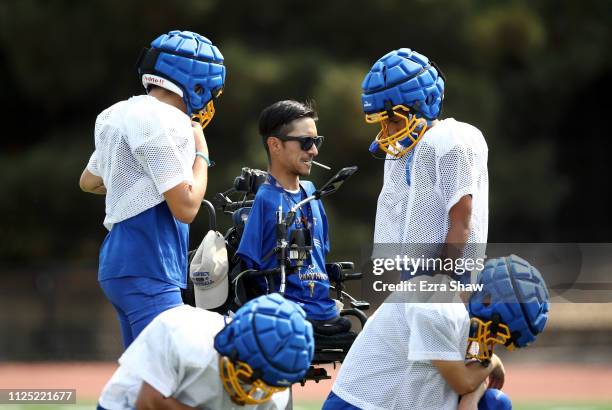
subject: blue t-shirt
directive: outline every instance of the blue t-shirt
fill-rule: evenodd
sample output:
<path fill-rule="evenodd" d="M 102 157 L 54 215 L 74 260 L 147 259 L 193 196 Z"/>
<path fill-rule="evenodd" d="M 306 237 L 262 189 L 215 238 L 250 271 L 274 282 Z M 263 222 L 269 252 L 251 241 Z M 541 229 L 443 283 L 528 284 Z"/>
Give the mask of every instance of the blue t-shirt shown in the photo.
<path fill-rule="evenodd" d="M 285 296 L 300 305 L 311 320 L 325 320 L 337 316 L 336 304 L 329 296 L 329 279 L 325 269 L 325 259 L 329 249 L 328 227 L 327 218 L 321 201 L 315 200 L 304 206 L 296 214 L 296 222 L 289 227 L 290 232 L 308 220 L 312 236 L 313 248 L 310 256 L 304 261 L 304 265 L 295 273 L 287 274 Z M 311 182 L 302 180 L 300 192 L 293 194 L 276 185 L 275 181 L 269 179 L 258 190 L 241 239 L 237 254 L 242 258 L 248 268 L 262 270 L 272 269 L 279 266 L 275 253 L 265 259 L 276 245 L 276 212 L 281 205 L 283 213 L 288 212 L 295 204 L 314 192 L 315 188 Z M 275 283 L 277 292 L 280 284 L 280 277 Z"/>
<path fill-rule="evenodd" d="M 189 225 L 179 221 L 173 216 L 165 201 L 133 217 L 114 224 L 111 230 L 107 235 L 100 250 L 98 281 L 122 277 L 146 277 L 156 279 L 185 288 L 188 263 L 187 255 L 188 247 Z"/>

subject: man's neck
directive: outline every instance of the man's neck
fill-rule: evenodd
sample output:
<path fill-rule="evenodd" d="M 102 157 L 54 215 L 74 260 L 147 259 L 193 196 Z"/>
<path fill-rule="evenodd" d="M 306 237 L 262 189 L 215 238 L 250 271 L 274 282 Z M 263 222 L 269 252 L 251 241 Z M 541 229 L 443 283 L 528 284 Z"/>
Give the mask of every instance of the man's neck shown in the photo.
<path fill-rule="evenodd" d="M 298 190 L 300 186 L 299 183 L 299 176 L 294 174 L 270 165 L 268 171 L 284 189 L 292 191 Z"/>
<path fill-rule="evenodd" d="M 180 96 L 174 93 L 160 87 L 155 87 L 147 94 L 153 97 L 164 103 L 168 104 L 186 113 L 186 107 L 184 102 Z"/>

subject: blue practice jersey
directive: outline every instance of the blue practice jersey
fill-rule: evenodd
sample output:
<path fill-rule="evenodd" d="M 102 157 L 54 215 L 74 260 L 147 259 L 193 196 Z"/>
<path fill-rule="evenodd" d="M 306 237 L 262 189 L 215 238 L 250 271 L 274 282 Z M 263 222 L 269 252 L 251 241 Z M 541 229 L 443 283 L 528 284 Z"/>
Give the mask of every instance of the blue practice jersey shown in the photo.
<path fill-rule="evenodd" d="M 325 258 L 330 249 L 329 244 L 327 218 L 321 201 L 315 200 L 304 206 L 296 214 L 295 222 L 289 228 L 290 232 L 308 221 L 312 236 L 313 248 L 310 256 L 304 261 L 304 265 L 295 273 L 287 274 L 285 297 L 297 303 L 303 308 L 310 319 L 317 320 L 325 320 L 337 316 L 335 303 L 329 296 L 329 279 L 325 269 Z M 248 268 L 262 270 L 272 269 L 278 267 L 277 255 L 270 253 L 276 245 L 276 212 L 282 207 L 283 214 L 287 212 L 298 202 L 315 192 L 315 186 L 309 181 L 300 182 L 300 192 L 293 194 L 282 189 L 271 177 L 258 190 L 242 236 L 240 244 L 237 252 Z M 277 291 L 281 280 L 275 280 Z"/>
<path fill-rule="evenodd" d="M 101 246 L 100 255 L 98 280 L 102 280 L 123 277 L 146 277 L 160 280 L 184 288 L 186 284 L 189 225 L 181 222 L 174 218 L 165 201 L 133 217 L 114 224 Z"/>

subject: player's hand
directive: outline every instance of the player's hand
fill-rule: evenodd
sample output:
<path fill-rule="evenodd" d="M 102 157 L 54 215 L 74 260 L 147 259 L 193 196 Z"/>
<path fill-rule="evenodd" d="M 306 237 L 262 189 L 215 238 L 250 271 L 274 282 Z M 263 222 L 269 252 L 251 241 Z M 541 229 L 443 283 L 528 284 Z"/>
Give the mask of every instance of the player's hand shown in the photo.
<path fill-rule="evenodd" d="M 505 370 L 502 362 L 497 355 L 493 354 L 491 362 L 493 369 L 489 376 L 489 381 L 488 388 L 502 389 L 505 379 Z"/>
<path fill-rule="evenodd" d="M 199 122 L 192 121 L 193 137 L 194 135 L 195 145 L 196 151 L 202 152 L 207 156 L 209 156 L 208 148 L 206 140 L 204 136 L 203 130 Z"/>
<path fill-rule="evenodd" d="M 477 410 L 479 401 L 485 393 L 487 386 L 485 382 L 482 382 L 477 389 L 470 393 L 461 396 L 458 406 L 457 410 Z"/>

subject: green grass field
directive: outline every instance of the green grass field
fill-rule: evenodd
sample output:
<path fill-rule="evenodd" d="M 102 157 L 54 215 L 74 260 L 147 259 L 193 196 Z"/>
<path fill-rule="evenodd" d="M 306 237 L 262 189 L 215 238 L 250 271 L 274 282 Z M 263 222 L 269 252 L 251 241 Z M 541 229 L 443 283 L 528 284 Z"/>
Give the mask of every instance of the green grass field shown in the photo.
<path fill-rule="evenodd" d="M 561 403 L 547 404 L 545 403 L 531 404 L 518 403 L 513 405 L 513 410 L 612 410 L 612 404 L 610 403 L 606 404 L 602 403 Z M 294 410 L 320 410 L 321 406 L 320 404 L 304 405 L 306 404 L 298 404 L 294 406 Z"/>
<path fill-rule="evenodd" d="M 612 403 L 549 403 L 551 404 L 543 403 L 532 404 L 518 403 L 513 405 L 513 410 L 612 410 Z M 21 405 L 17 404 L 13 405 L 0 405 L 0 409 L 15 410 L 88 410 L 96 407 L 92 402 L 91 404 L 61 405 L 51 405 L 41 404 Z M 310 404 L 299 403 L 294 405 L 294 410 L 320 410 L 320 403 Z"/>
<path fill-rule="evenodd" d="M 539 404 L 520 404 L 513 405 L 513 410 L 612 410 L 612 403 L 563 403 L 547 404 L 543 403 Z"/>

